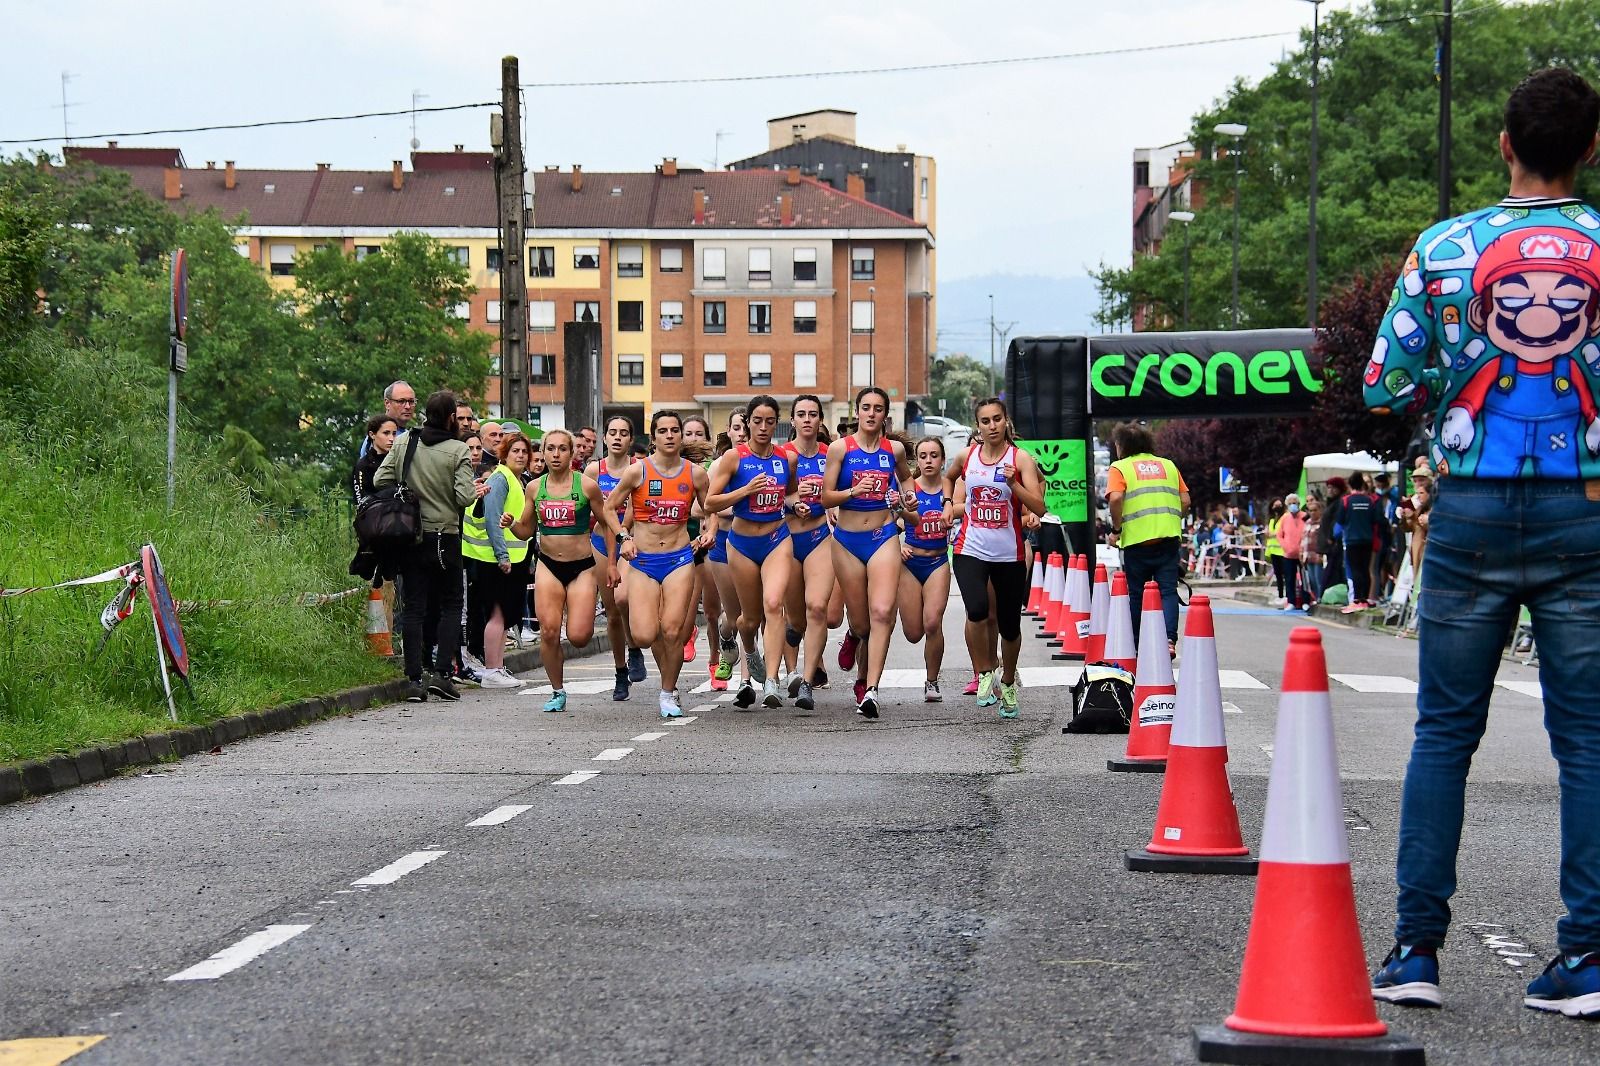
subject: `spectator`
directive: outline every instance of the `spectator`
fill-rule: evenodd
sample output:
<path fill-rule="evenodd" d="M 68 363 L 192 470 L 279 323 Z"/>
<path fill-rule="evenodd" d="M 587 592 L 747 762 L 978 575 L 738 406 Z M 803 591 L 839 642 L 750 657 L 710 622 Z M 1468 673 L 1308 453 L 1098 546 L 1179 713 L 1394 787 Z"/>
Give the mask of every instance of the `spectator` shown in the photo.
<path fill-rule="evenodd" d="M 1286 509 L 1284 500 L 1274 498 L 1269 505 L 1265 555 L 1273 571 L 1276 593 L 1275 605 L 1287 604 L 1284 560 L 1286 556 L 1279 537 L 1279 528 Z"/>
<path fill-rule="evenodd" d="M 461 401 L 457 406 L 457 419 L 459 430 L 464 437 L 469 434 L 476 434 L 479 428 L 479 423 L 470 404 Z"/>
<path fill-rule="evenodd" d="M 1334 585 L 1349 585 L 1345 567 L 1341 526 L 1339 520 L 1343 497 L 1348 491 L 1347 483 L 1341 477 L 1332 477 L 1327 480 L 1328 494 L 1324 503 L 1319 546 L 1319 552 L 1323 557 L 1323 591 Z"/>
<path fill-rule="evenodd" d="M 593 426 L 582 426 L 574 443 L 573 464 L 573 469 L 580 472 L 586 469 L 588 464 L 592 459 L 596 450 L 598 442 L 597 432 Z"/>
<path fill-rule="evenodd" d="M 449 701 L 461 698 L 450 677 L 457 657 L 463 602 L 463 581 L 460 531 L 462 510 L 488 490 L 483 484 L 474 485 L 467 445 L 457 438 L 454 394 L 441 390 L 428 397 L 419 447 L 415 451 L 406 482 L 420 503 L 423 538 L 406 552 L 400 569 L 406 594 L 401 616 L 406 674 L 409 680 L 408 702 L 424 702 L 430 694 Z M 374 476 L 375 487 L 399 483 L 403 447 L 393 447 Z M 424 620 L 430 599 L 438 605 L 433 671 L 425 675 L 423 659 L 430 642 L 424 636 Z"/>
<path fill-rule="evenodd" d="M 1301 539 L 1301 567 L 1305 606 L 1307 612 L 1319 600 L 1323 590 L 1325 556 L 1319 547 L 1322 542 L 1322 527 L 1324 519 L 1323 503 L 1315 497 L 1311 497 L 1306 504 L 1306 519 Z"/>
<path fill-rule="evenodd" d="M 388 417 L 394 419 L 397 425 L 396 440 L 403 438 L 410 426 L 415 414 L 417 401 L 415 392 L 409 384 L 402 380 L 397 380 L 383 390 L 384 414 Z M 358 458 L 365 455 L 370 448 L 370 442 L 364 438 L 359 449 Z"/>
<path fill-rule="evenodd" d="M 1373 605 L 1372 566 L 1375 549 L 1379 541 L 1378 526 L 1381 521 L 1381 506 L 1376 496 L 1366 490 L 1367 483 L 1364 474 L 1355 471 L 1348 479 L 1350 490 L 1341 500 L 1337 520 L 1341 526 L 1346 561 L 1351 581 L 1350 601 L 1341 613 L 1353 613 Z"/>
<path fill-rule="evenodd" d="M 496 422 L 491 421 L 482 423 L 479 432 L 484 452 L 474 469 L 474 476 L 485 476 L 494 471 L 499 464 L 499 450 L 504 432 L 500 424 Z"/>
<path fill-rule="evenodd" d="M 399 431 L 397 420 L 388 415 L 374 415 L 367 421 L 365 431 L 366 435 L 363 450 L 355 465 L 352 477 L 352 485 L 355 505 L 359 508 L 373 490 L 373 478 L 384 457 L 393 446 Z"/>
<path fill-rule="evenodd" d="M 532 451 L 531 441 L 520 432 L 511 432 L 502 439 L 499 464 L 487 479 L 487 492 L 480 503 L 468 507 L 463 515 L 464 554 L 474 572 L 470 595 L 479 602 L 475 617 L 481 618 L 484 628 L 482 637 L 484 665 L 481 683 L 485 688 L 520 688 L 522 683 L 504 669 L 505 639 L 508 629 L 514 632 L 521 625 L 530 573 L 529 540 L 517 538 L 502 527 L 501 514 L 521 517 L 525 503 L 522 480 Z"/>
<path fill-rule="evenodd" d="M 1397 560 L 1402 548 L 1401 539 L 1395 535 L 1401 494 L 1398 486 L 1392 484 L 1391 476 L 1386 472 L 1379 472 L 1374 478 L 1374 490 L 1380 506 L 1381 518 L 1376 524 L 1380 542 L 1375 549 L 1374 572 L 1374 592 L 1379 594 L 1398 573 Z"/>
<path fill-rule="evenodd" d="M 1301 512 L 1301 502 L 1297 494 L 1291 493 L 1284 498 L 1284 512 L 1279 519 L 1277 529 L 1277 539 L 1282 552 L 1281 565 L 1285 594 L 1284 611 L 1298 610 L 1301 605 L 1301 584 L 1300 579 L 1306 518 Z"/>

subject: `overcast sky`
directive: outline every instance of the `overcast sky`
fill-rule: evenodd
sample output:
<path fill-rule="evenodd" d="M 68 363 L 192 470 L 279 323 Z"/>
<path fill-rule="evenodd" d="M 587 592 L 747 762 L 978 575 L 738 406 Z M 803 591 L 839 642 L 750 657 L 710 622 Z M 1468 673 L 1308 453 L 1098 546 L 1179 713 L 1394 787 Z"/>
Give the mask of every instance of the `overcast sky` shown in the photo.
<path fill-rule="evenodd" d="M 1311 6 L 1301 0 L 1149 0 L 1133 6 L 1078 0 L 1033 3 L 875 0 L 852 11 L 766 0 L 465 5 L 434 0 L 289 0 L 227 4 L 204 0 L 56 0 L 7 6 L 12 40 L 0 77 L 0 152 L 15 154 L 20 137 L 52 136 L 48 150 L 60 151 L 62 70 L 75 76 L 66 88 L 72 136 L 407 108 L 414 89 L 432 106 L 498 100 L 500 56 L 519 55 L 523 84 L 829 71 L 1050 55 L 1267 34 L 1269 38 L 1148 53 L 935 71 L 672 86 L 529 89 L 529 166 L 580 164 L 591 170 L 645 170 L 665 156 L 704 166 L 765 151 L 767 118 L 824 107 L 857 111 L 859 143 L 890 151 L 900 144 L 938 160 L 940 278 L 955 279 L 998 272 L 1080 277 L 1089 265 L 1129 259 L 1131 151 L 1183 138 L 1193 114 L 1220 96 L 1234 77 L 1261 78 L 1310 22 Z M 381 168 L 409 152 L 410 117 L 268 129 L 119 138 L 123 144 L 179 146 L 191 166 L 232 158 L 242 166 Z M 416 129 L 424 149 L 487 148 L 488 111 L 419 115 Z"/>

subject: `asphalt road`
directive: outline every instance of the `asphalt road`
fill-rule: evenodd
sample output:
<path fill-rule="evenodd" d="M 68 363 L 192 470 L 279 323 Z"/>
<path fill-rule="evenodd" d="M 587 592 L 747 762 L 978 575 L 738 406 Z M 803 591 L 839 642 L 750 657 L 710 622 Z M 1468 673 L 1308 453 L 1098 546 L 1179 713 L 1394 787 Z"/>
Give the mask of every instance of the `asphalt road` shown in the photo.
<path fill-rule="evenodd" d="M 957 694 L 965 678 L 960 609 L 951 609 L 944 705 L 923 705 L 919 686 L 888 690 L 883 720 L 859 721 L 838 679 L 811 713 L 788 708 L 743 714 L 702 694 L 685 701 L 695 721 L 661 724 L 648 682 L 624 705 L 604 693 L 575 695 L 568 715 L 540 714 L 541 696 L 476 692 L 458 704 L 398 705 L 250 741 L 149 772 L 0 809 L 0 1038 L 105 1035 L 72 1063 L 786 1063 L 1191 1063 L 1190 1027 L 1219 1022 L 1231 1010 L 1249 918 L 1254 879 L 1126 873 L 1121 853 L 1149 839 L 1161 778 L 1104 772 L 1124 738 L 1061 735 L 1067 697 L 1041 644 L 1028 639 L 1022 718 L 1004 723 Z M 1447 1008 L 1429 1014 L 1382 1006 L 1380 1016 L 1425 1043 L 1432 1063 L 1589 1063 L 1600 1061 L 1600 1028 L 1523 1009 L 1520 987 L 1552 953 L 1556 895 L 1556 786 L 1536 695 L 1503 689 L 1474 773 L 1453 938 L 1441 954 Z M 1411 695 L 1335 685 L 1333 694 L 1361 924 L 1373 960 L 1389 947 L 1398 792 L 1411 727 Z M 1221 601 L 1217 618 L 1222 667 L 1239 672 L 1225 691 L 1233 784 L 1249 844 L 1259 837 L 1288 616 Z M 1415 674 L 1415 643 L 1324 624 L 1330 665 L 1360 688 L 1402 689 Z M 215 979 L 168 981 L 222 952 Z M 607 680 L 609 658 L 576 664 L 570 676 Z M 914 672 L 922 652 L 897 643 L 890 666 Z M 1500 678 L 1528 690 L 1535 672 L 1507 663 Z M 265 935 L 279 943 L 246 962 L 238 945 Z M 525 808 L 490 826 L 468 824 L 509 804 Z"/>

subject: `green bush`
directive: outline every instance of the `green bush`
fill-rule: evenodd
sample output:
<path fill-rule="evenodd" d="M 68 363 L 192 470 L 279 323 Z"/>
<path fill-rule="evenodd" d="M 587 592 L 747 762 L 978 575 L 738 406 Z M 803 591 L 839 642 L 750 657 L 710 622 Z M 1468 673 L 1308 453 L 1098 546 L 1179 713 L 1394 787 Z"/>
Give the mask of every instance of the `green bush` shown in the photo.
<path fill-rule="evenodd" d="M 180 432 L 176 506 L 169 515 L 165 503 L 165 374 L 157 354 L 68 347 L 47 334 L 35 333 L 0 351 L 0 585 L 15 588 L 86 576 L 132 561 L 145 541 L 157 545 L 174 597 L 184 600 L 232 599 L 239 605 L 183 615 L 197 705 L 178 693 L 179 718 L 192 724 L 394 676 L 391 667 L 365 653 L 362 596 L 312 608 L 272 601 L 301 594 L 339 591 L 360 583 L 345 571 L 352 549 L 348 511 L 340 500 L 318 508 L 268 511 L 218 456 L 219 442 Z M 148 604 L 141 593 L 137 611 L 114 632 L 101 655 L 91 657 L 102 636 L 98 614 L 119 587 L 113 583 L 0 599 L 0 764 L 167 728 L 169 724 L 157 669 Z"/>

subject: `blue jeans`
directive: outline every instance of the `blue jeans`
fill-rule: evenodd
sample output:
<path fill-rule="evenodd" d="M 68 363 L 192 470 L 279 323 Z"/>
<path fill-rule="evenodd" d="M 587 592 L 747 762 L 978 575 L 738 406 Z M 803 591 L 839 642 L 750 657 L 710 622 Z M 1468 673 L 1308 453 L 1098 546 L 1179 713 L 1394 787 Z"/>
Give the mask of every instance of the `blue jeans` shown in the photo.
<path fill-rule="evenodd" d="M 1545 697 L 1545 726 L 1560 773 L 1560 894 L 1568 912 L 1557 924 L 1557 945 L 1564 953 L 1600 950 L 1600 734 L 1600 711 L 1589 689 L 1600 672 L 1600 503 L 1586 499 L 1584 482 L 1445 478 L 1440 478 L 1420 577 L 1418 718 L 1403 790 L 1397 869 L 1398 899 L 1397 939 L 1403 943 L 1441 944 L 1448 928 L 1470 761 L 1485 731 L 1489 702 L 1502 651 L 1524 605 L 1528 607 L 1540 656 L 1540 675 Z"/>
<path fill-rule="evenodd" d="M 1135 642 L 1137 643 L 1142 612 L 1141 608 L 1144 585 L 1148 580 L 1156 580 L 1161 591 L 1164 614 L 1169 641 L 1177 641 L 1179 620 L 1179 606 L 1177 586 L 1182 574 L 1179 558 L 1179 541 L 1175 538 L 1136 544 L 1123 549 L 1123 569 L 1127 579 Z"/>

